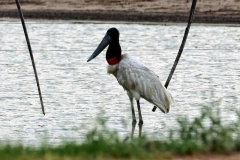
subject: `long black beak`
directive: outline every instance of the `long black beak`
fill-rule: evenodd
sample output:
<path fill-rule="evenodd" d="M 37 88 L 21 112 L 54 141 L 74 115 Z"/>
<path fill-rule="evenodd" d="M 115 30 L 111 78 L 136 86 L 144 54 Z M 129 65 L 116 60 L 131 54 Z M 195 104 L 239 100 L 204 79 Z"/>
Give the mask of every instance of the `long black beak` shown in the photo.
<path fill-rule="evenodd" d="M 105 36 L 101 42 L 98 46 L 97 48 L 89 58 L 87 61 L 88 62 L 95 58 L 97 56 L 107 47 L 112 40 L 111 36 L 107 35 L 105 35 Z"/>

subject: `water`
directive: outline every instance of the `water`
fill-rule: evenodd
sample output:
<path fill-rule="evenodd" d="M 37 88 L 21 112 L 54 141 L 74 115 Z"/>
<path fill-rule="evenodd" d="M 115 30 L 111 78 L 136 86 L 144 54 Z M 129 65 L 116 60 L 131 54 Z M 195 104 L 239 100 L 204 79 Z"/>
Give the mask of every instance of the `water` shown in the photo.
<path fill-rule="evenodd" d="M 27 27 L 33 50 L 45 106 L 46 116 L 42 115 L 36 84 L 25 39 L 20 21 L 13 19 L 0 19 L 0 74 L 0 102 L 1 106 L 0 113 L 0 140 L 20 141 L 25 144 L 33 145 L 41 142 L 42 138 L 47 138 L 51 144 L 57 144 L 65 139 L 83 140 L 85 133 L 97 125 L 96 118 L 102 116 L 108 120 L 107 125 L 111 130 L 116 130 L 122 137 L 130 135 L 131 129 L 131 118 L 130 103 L 126 93 L 113 76 L 106 74 L 105 51 L 96 58 L 90 62 L 86 62 L 105 34 L 108 28 L 117 27 L 120 31 L 120 42 L 123 51 L 140 60 L 159 75 L 162 83 L 166 81 L 182 39 L 186 24 L 129 24 L 123 23 L 59 21 L 27 20 Z M 183 116 L 192 119 L 200 114 L 202 105 L 207 105 L 211 102 L 218 102 L 221 108 L 222 118 L 225 123 L 230 123 L 236 119 L 235 111 L 239 109 L 240 87 L 240 58 L 239 54 L 240 46 L 240 26 L 226 25 L 199 25 L 192 26 L 182 57 L 168 88 L 175 100 L 177 105 L 167 114 L 162 114 L 158 109 L 154 114 L 151 110 L 153 105 L 142 99 L 141 106 L 144 123 L 143 132 L 149 135 L 156 133 L 160 137 L 167 134 L 168 129 L 177 129 L 176 117 Z"/>

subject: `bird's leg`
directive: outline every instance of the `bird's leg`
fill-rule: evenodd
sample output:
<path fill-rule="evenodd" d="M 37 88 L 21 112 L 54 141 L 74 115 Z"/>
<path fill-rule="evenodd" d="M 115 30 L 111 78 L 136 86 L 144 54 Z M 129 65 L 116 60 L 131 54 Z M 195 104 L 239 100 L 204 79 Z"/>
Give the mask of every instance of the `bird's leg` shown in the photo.
<path fill-rule="evenodd" d="M 142 126 L 144 125 L 139 123 L 139 139 L 141 137 L 142 133 Z"/>
<path fill-rule="evenodd" d="M 134 132 L 135 130 L 136 122 L 136 118 L 134 108 L 133 101 L 133 97 L 131 93 L 129 92 L 126 93 L 128 94 L 130 101 L 131 105 L 132 117 L 132 127 L 131 138 L 133 139 Z"/>
<path fill-rule="evenodd" d="M 140 104 L 139 100 L 137 100 L 138 111 L 139 115 L 139 137 L 141 137 L 142 131 L 143 122 L 141 113 Z"/>
<path fill-rule="evenodd" d="M 136 124 L 136 118 L 134 108 L 133 102 L 133 98 L 130 99 L 131 103 L 132 117 L 132 123 L 133 125 Z"/>
<path fill-rule="evenodd" d="M 132 122 L 132 126 L 131 139 L 133 139 L 135 128 L 136 124 L 136 120 Z"/>
<path fill-rule="evenodd" d="M 130 101 L 131 105 L 132 117 L 132 125 L 136 125 L 136 118 L 134 108 L 133 101 L 133 97 L 131 93 L 129 92 L 126 93 L 128 94 Z M 135 129 L 135 126 L 134 127 Z"/>
<path fill-rule="evenodd" d="M 132 116 L 132 127 L 131 138 L 133 139 L 134 132 L 135 130 L 136 122 L 136 118 L 134 108 L 133 101 L 133 97 L 131 97 L 129 96 L 131 104 Z"/>
<path fill-rule="evenodd" d="M 136 122 L 136 118 L 133 104 L 133 98 L 130 98 L 131 103 L 132 117 L 132 129 L 131 138 L 133 139 L 134 132 L 135 130 Z"/>
<path fill-rule="evenodd" d="M 139 126 L 144 124 L 143 123 L 141 112 L 139 100 L 137 100 L 137 104 L 139 117 Z"/>

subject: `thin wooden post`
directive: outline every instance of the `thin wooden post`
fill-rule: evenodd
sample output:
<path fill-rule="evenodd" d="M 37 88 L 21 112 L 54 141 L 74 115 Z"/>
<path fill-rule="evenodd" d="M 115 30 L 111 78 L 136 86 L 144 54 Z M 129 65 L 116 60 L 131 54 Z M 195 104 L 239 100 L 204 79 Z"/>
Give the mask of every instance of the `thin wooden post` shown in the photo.
<path fill-rule="evenodd" d="M 38 89 L 38 91 L 40 99 L 42 110 L 43 114 L 45 115 L 44 107 L 43 103 L 42 96 L 41 92 L 38 78 L 37 74 L 37 70 L 36 69 L 33 55 L 30 42 L 27 31 L 25 24 L 23 15 L 21 9 L 20 5 L 18 0 L 14 0 L 16 1 L 16 3 L 19 13 L 19 15 L 21 19 L 22 24 L 26 39 L 30 55 L 31 59 L 34 72 L 37 85 Z"/>
<path fill-rule="evenodd" d="M 195 8 L 197 1 L 198 0 L 193 0 L 192 3 L 192 4 L 189 16 L 188 23 L 187 27 L 186 27 L 183 39 L 179 50 L 173 66 L 171 70 L 167 80 L 164 86 L 166 87 L 164 88 L 167 88 L 169 84 L 173 74 L 175 70 L 177 65 L 180 58 L 185 45 L 190 28 L 192 21 L 192 20 L 194 13 Z M 154 113 L 157 107 L 155 105 L 152 110 Z"/>

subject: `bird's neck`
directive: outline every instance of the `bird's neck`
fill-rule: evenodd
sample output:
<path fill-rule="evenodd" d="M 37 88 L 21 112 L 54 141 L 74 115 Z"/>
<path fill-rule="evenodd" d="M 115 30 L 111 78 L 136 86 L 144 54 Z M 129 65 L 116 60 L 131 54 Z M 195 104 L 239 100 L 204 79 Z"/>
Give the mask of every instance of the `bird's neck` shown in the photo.
<path fill-rule="evenodd" d="M 109 46 L 107 50 L 106 59 L 109 65 L 113 65 L 118 64 L 121 60 L 121 56 L 122 58 L 121 53 L 121 48 L 119 42 L 113 42 L 115 43 L 110 43 Z"/>

